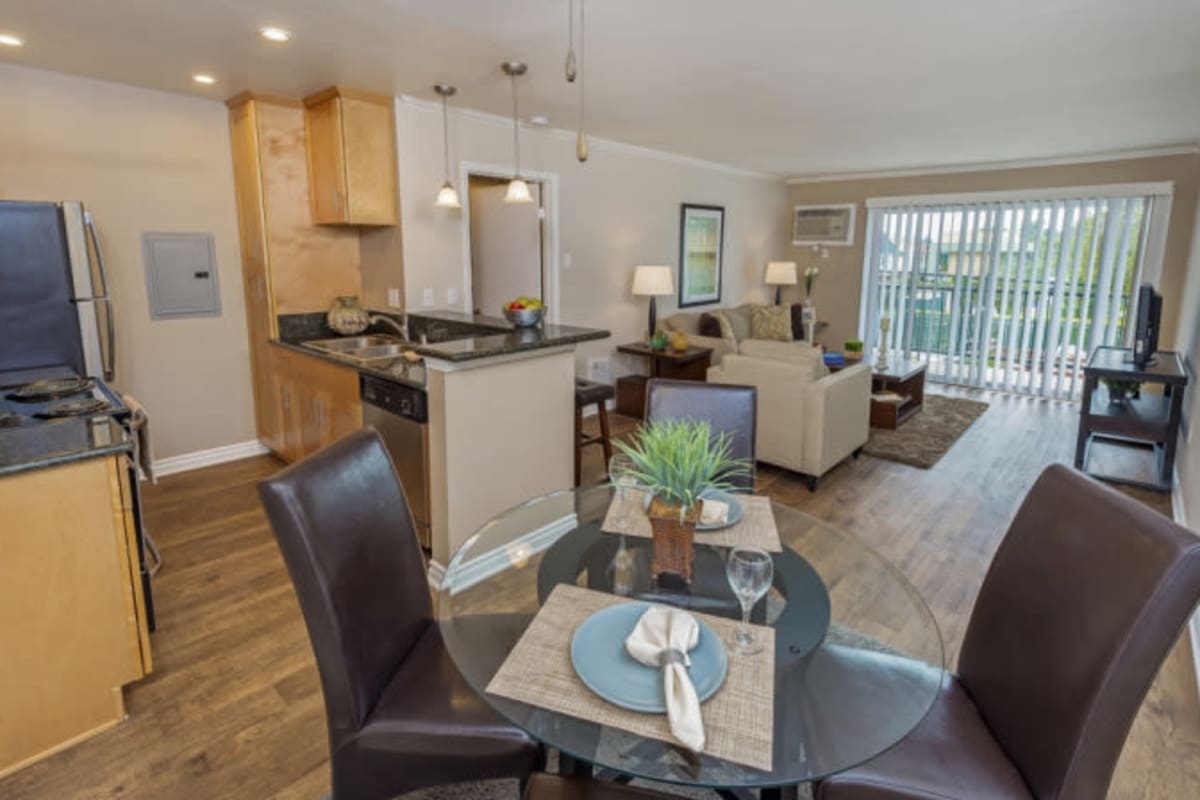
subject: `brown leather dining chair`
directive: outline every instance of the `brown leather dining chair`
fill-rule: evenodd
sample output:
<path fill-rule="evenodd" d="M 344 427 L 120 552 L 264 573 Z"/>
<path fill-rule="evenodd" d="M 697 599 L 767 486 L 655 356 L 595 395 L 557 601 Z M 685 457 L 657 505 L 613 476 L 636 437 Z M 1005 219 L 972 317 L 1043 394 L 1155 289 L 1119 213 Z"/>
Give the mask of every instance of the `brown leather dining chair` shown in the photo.
<path fill-rule="evenodd" d="M 1057 464 L 1045 470 L 1027 496 L 994 557 L 973 610 L 961 649 L 958 677 L 948 676 L 931 711 L 914 732 L 874 761 L 824 780 L 816 789 L 817 800 L 879 800 L 1025 798 L 1064 800 L 1104 799 L 1129 728 L 1163 661 L 1200 599 L 1200 538 L 1144 505 L 1066 467 Z"/>
<path fill-rule="evenodd" d="M 709 422 L 714 433 L 727 433 L 730 437 L 730 453 L 733 458 L 747 460 L 751 466 L 746 474 L 731 476 L 728 481 L 740 492 L 753 492 L 755 483 L 755 449 L 757 392 L 756 387 L 654 378 L 648 381 L 647 387 L 645 416 L 648 421 L 663 419 L 692 419 Z"/>
<path fill-rule="evenodd" d="M 382 442 L 373 430 L 364 428 L 259 484 L 260 495 L 294 584 L 316 658 L 325 702 L 331 758 L 333 800 L 384 800 L 421 787 L 463 781 L 508 777 L 524 780 L 543 763 L 541 748 L 527 734 L 501 720 L 463 679 L 447 653 L 433 615 L 432 602 L 410 510 Z"/>

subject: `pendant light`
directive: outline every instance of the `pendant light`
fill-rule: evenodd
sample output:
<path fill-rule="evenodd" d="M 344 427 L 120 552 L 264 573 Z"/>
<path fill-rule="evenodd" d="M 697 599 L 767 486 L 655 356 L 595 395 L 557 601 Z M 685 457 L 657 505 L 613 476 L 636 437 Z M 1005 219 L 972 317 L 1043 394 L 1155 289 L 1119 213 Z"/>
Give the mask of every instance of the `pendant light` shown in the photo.
<path fill-rule="evenodd" d="M 441 96 L 443 109 L 444 178 L 444 182 L 437 194 L 435 206 L 445 208 L 462 208 L 459 195 L 452 183 L 450 177 L 448 146 L 448 98 L 456 94 L 456 86 L 439 84 L 433 87 L 436 93 Z"/>
<path fill-rule="evenodd" d="M 567 0 L 568 4 L 568 46 L 564 70 L 567 82 L 575 82 L 577 75 L 577 68 L 576 59 L 573 42 L 574 30 L 574 4 L 575 0 Z"/>
<path fill-rule="evenodd" d="M 514 146 L 514 162 L 515 166 L 513 179 L 509 182 L 504 199 L 504 203 L 517 204 L 533 203 L 533 199 L 529 186 L 521 177 L 519 141 L 519 123 L 516 82 L 517 77 L 524 75 L 527 70 L 527 66 L 524 62 L 516 61 L 502 62 L 502 70 L 510 78 L 512 91 Z"/>
<path fill-rule="evenodd" d="M 585 20 L 585 0 L 579 0 L 579 82 L 580 96 L 579 119 L 576 146 L 576 157 L 581 164 L 588 160 L 588 141 L 585 124 L 585 83 L 586 77 L 584 60 L 585 56 L 586 29 Z"/>

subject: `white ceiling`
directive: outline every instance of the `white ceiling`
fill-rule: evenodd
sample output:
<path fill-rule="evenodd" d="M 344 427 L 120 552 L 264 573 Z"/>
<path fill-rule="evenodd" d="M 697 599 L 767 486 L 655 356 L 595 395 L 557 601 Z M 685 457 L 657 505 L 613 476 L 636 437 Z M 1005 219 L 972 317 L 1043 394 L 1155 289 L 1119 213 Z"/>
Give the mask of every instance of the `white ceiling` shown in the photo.
<path fill-rule="evenodd" d="M 587 0 L 590 129 L 598 136 L 783 175 L 860 171 L 1055 157 L 1195 142 L 1200 138 L 1200 0 L 741 0 Z M 511 101 L 498 62 L 516 56 L 531 62 L 522 90 L 523 113 L 545 113 L 555 127 L 573 128 L 578 90 L 562 80 L 568 10 L 562 0 L 0 0 L 0 30 L 23 36 L 25 48 L 0 48 L 2 60 L 155 88 L 223 98 L 245 88 L 299 95 L 336 83 L 371 90 L 431 97 L 430 83 L 457 83 L 461 105 L 506 115 Z M 295 37 L 285 46 L 263 42 L 256 30 L 267 23 L 286 27 Z M 198 70 L 213 73 L 219 84 L 200 88 L 189 77 Z"/>

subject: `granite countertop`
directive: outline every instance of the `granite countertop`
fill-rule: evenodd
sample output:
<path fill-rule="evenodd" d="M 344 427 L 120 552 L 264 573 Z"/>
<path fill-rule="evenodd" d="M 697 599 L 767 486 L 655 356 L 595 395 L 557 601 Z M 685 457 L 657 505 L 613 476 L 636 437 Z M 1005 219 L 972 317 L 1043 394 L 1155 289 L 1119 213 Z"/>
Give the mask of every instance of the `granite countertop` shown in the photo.
<path fill-rule="evenodd" d="M 408 316 L 414 319 L 439 321 L 469 325 L 476 329 L 471 335 L 442 342 L 431 342 L 414 346 L 416 352 L 429 358 L 458 362 L 608 338 L 612 334 L 605 330 L 546 323 L 534 328 L 516 328 L 502 318 L 448 311 L 414 313 Z"/>
<path fill-rule="evenodd" d="M 451 311 L 424 311 L 406 315 L 410 336 L 409 347 L 424 358 L 460 362 L 572 344 L 610 337 L 610 331 L 565 325 L 545 324 L 535 328 L 516 328 L 502 318 Z M 386 369 L 372 368 L 337 354 L 303 346 L 303 342 L 338 337 L 325 325 L 324 314 L 297 314 L 279 316 L 280 339 L 272 341 L 277 345 L 401 383 L 424 387 L 424 369 L 421 365 L 409 366 L 398 358 Z M 364 333 L 395 336 L 396 332 L 388 327 L 376 325 Z M 371 311 L 403 320 L 405 316 L 392 312 Z"/>
<path fill-rule="evenodd" d="M 122 453 L 132 453 L 132 444 L 123 426 L 108 417 L 83 417 L 58 420 L 31 425 L 24 425 L 0 430 L 0 477 L 36 469 L 47 468 L 78 461 Z"/>

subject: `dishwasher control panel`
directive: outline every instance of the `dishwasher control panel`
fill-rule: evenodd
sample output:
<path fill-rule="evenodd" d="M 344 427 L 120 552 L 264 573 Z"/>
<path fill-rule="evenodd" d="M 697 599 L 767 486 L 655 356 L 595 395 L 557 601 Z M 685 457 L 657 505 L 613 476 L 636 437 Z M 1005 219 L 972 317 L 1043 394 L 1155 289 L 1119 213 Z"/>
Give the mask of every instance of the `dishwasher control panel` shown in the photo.
<path fill-rule="evenodd" d="M 364 404 L 369 404 L 415 422 L 425 423 L 429 420 L 425 390 L 392 382 L 366 374 L 360 374 L 360 396 Z"/>

